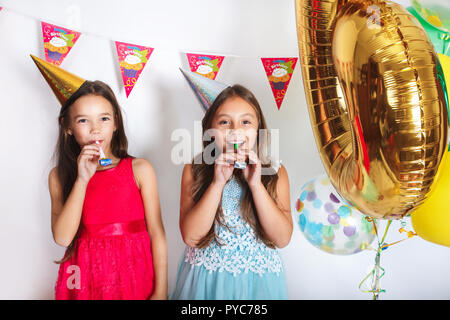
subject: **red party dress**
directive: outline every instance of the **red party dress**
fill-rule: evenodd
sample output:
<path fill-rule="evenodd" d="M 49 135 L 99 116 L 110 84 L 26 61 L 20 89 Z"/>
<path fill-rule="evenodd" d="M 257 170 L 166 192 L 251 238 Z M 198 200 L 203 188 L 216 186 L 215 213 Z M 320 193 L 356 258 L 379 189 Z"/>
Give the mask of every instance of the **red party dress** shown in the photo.
<path fill-rule="evenodd" d="M 55 292 L 55 299 L 99 300 L 134 299 L 148 299 L 153 292 L 154 284 L 153 261 L 151 251 L 150 238 L 146 227 L 144 206 L 140 192 L 133 175 L 132 166 L 132 158 L 128 157 L 120 160 L 116 167 L 102 171 L 97 171 L 88 183 L 83 207 L 80 232 L 75 244 L 75 249 L 71 258 L 60 266 Z"/>

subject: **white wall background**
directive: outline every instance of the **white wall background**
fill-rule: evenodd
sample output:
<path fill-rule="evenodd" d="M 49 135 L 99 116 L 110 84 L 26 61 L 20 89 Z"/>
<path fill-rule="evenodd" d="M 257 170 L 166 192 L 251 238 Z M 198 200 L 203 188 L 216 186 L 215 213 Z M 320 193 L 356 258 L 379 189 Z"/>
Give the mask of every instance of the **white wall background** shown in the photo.
<path fill-rule="evenodd" d="M 186 128 L 193 134 L 195 120 L 202 119 L 203 111 L 178 69 L 187 64 L 178 51 L 182 50 L 240 56 L 226 58 L 216 80 L 228 83 L 240 83 L 251 89 L 259 99 L 270 128 L 280 128 L 280 156 L 290 175 L 292 209 L 303 182 L 324 172 L 316 149 L 307 112 L 299 63 L 296 68 L 281 109 L 277 109 L 259 57 L 298 56 L 293 0 L 177 0 L 152 1 L 22 0 L 1 0 L 0 4 L 8 8 L 0 12 L 0 138 L 0 166 L 2 173 L 0 181 L 0 299 L 52 299 L 58 266 L 52 262 L 62 257 L 64 249 L 53 243 L 50 225 L 50 201 L 47 184 L 48 173 L 53 166 L 52 156 L 56 142 L 59 105 L 30 58 L 30 52 L 43 58 L 43 49 L 40 20 L 85 32 L 64 61 L 62 67 L 86 79 L 99 79 L 108 83 L 116 93 L 123 110 L 131 154 L 151 160 L 158 177 L 162 210 L 169 248 L 169 291 L 173 288 L 178 263 L 184 247 L 178 228 L 180 181 L 182 166 L 171 163 L 171 149 L 177 144 L 169 139 L 176 128 Z M 349 256 L 336 256 L 320 251 L 307 242 L 296 224 L 290 245 L 281 250 L 291 299 L 370 299 L 371 295 L 358 291 L 358 285 L 373 264 L 374 253 L 369 251 Z M 450 248 L 436 245 L 415 237 L 383 252 L 381 262 L 386 271 L 381 284 L 387 291 L 381 299 L 450 299 Z M 156 48 L 130 97 L 126 99 L 113 43 L 110 39 L 151 46 Z M 394 222 L 387 241 L 400 239 L 398 232 L 399 222 Z M 409 0 L 401 0 L 402 4 L 409 5 Z"/>

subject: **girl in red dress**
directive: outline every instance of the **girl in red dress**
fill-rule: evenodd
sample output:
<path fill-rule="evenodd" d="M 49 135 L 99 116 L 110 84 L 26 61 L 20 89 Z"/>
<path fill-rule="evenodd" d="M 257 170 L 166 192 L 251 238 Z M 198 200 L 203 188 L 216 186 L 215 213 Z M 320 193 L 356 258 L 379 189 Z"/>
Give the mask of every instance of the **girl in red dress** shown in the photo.
<path fill-rule="evenodd" d="M 63 104 L 59 117 L 59 138 L 57 146 L 57 166 L 51 170 L 49 177 L 49 189 L 51 197 L 52 215 L 51 221 L 53 236 L 56 243 L 67 248 L 64 258 L 60 262 L 60 267 L 55 292 L 55 299 L 167 299 L 167 249 L 164 229 L 161 217 L 156 175 L 149 161 L 131 157 L 127 154 L 127 143 L 120 108 L 114 94 L 109 86 L 99 81 L 85 81 Z M 99 165 L 100 147 L 112 163 L 104 167 Z"/>

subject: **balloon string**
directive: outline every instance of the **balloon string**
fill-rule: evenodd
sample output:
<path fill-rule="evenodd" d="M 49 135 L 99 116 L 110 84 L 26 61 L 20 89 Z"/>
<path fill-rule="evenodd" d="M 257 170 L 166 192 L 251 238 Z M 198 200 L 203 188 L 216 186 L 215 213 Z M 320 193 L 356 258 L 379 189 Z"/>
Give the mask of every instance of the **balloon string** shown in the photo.
<path fill-rule="evenodd" d="M 359 290 L 365 293 L 372 293 L 373 295 L 373 299 L 376 300 L 378 299 L 380 293 L 382 293 L 386 292 L 385 290 L 380 287 L 380 279 L 384 276 L 385 272 L 385 269 L 380 266 L 380 251 L 378 251 L 375 258 L 375 264 L 373 268 L 365 278 L 360 282 L 359 286 Z M 372 289 L 368 290 L 365 290 L 361 289 L 362 285 L 369 279 L 370 276 L 371 278 L 371 285 Z M 381 270 L 381 275 L 380 273 Z"/>
<path fill-rule="evenodd" d="M 359 287 L 360 290 L 365 293 L 373 293 L 373 299 L 376 300 L 379 298 L 380 293 L 386 292 L 381 288 L 380 281 L 383 276 L 384 276 L 385 272 L 384 268 L 381 267 L 380 262 L 382 247 L 389 228 L 392 221 L 389 220 L 386 228 L 381 243 L 379 239 L 379 235 L 375 220 L 372 218 L 366 217 L 366 220 L 373 223 L 373 227 L 377 238 L 378 246 L 376 250 L 369 246 L 367 249 L 370 249 L 376 251 L 375 261 L 374 266 L 367 276 L 360 282 Z M 371 290 L 362 290 L 361 287 L 369 278 L 371 276 Z"/>
<path fill-rule="evenodd" d="M 381 241 L 379 240 L 378 231 L 375 220 L 369 217 L 366 217 L 366 220 L 373 223 L 373 225 L 377 239 L 378 245 L 377 249 L 375 249 L 370 246 L 363 248 L 366 250 L 371 250 L 376 251 L 375 262 L 374 266 L 367 276 L 360 282 L 359 286 L 359 290 L 365 293 L 373 293 L 373 299 L 376 300 L 379 298 L 380 293 L 385 293 L 387 290 L 382 289 L 380 283 L 381 278 L 385 275 L 385 269 L 381 267 L 380 262 L 381 252 L 391 246 L 413 237 L 417 235 L 417 234 L 411 231 L 407 231 L 403 228 L 407 225 L 404 221 L 401 222 L 402 226 L 399 230 L 400 233 L 406 232 L 408 237 L 406 238 L 392 243 L 386 244 L 385 241 L 389 228 L 392 224 L 392 220 L 388 221 L 386 228 Z M 371 290 L 365 290 L 361 289 L 362 285 L 370 278 L 371 277 Z"/>
<path fill-rule="evenodd" d="M 382 239 L 381 244 L 383 244 L 387 234 L 389 228 L 392 222 L 392 220 L 389 220 L 384 234 Z"/>

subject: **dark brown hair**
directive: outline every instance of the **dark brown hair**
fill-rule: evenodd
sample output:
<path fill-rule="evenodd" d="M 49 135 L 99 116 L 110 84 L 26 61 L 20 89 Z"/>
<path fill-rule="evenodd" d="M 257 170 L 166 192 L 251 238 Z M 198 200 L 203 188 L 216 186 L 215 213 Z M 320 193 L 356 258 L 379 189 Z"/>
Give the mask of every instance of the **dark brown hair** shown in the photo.
<path fill-rule="evenodd" d="M 114 94 L 110 87 L 105 83 L 101 81 L 85 81 L 80 87 L 65 103 L 62 107 L 58 118 L 59 128 L 59 134 L 55 154 L 57 161 L 56 170 L 59 181 L 62 187 L 63 202 L 65 203 L 72 189 L 76 179 L 78 170 L 77 159 L 81 151 L 80 147 L 73 135 L 69 135 L 67 132 L 70 122 L 69 112 L 71 107 L 77 99 L 84 96 L 91 95 L 101 96 L 110 102 L 112 106 L 114 114 L 114 120 L 117 128 L 113 134 L 111 142 L 111 151 L 114 156 L 121 159 L 129 156 L 127 150 L 128 144 L 124 129 L 123 120 L 120 107 Z M 73 255 L 80 228 L 71 243 L 67 248 L 64 258 L 60 261 L 54 261 L 59 264 L 68 260 Z"/>
<path fill-rule="evenodd" d="M 259 129 L 268 129 L 260 106 L 256 98 L 251 91 L 240 85 L 237 84 L 227 88 L 220 93 L 205 114 L 202 120 L 202 126 L 203 134 L 211 128 L 213 119 L 219 107 L 227 100 L 234 97 L 239 97 L 249 103 L 255 110 L 258 120 L 258 132 L 256 144 L 258 147 L 257 154 L 261 157 L 262 167 L 267 168 L 271 167 L 270 162 L 267 157 L 267 149 L 268 141 L 266 136 L 259 136 Z M 242 185 L 244 189 L 244 198 L 240 205 L 241 210 L 244 221 L 248 222 L 255 231 L 256 236 L 268 246 L 274 248 L 274 244 L 268 239 L 261 225 L 257 215 L 255 205 L 249 187 L 244 178 L 241 170 L 235 170 L 233 173 Z M 192 197 L 195 204 L 199 201 L 212 181 L 214 176 L 214 163 L 210 164 L 204 163 L 203 154 L 199 154 L 192 160 L 192 170 L 194 181 L 192 188 Z M 278 175 L 275 171 L 270 175 L 262 175 L 261 178 L 263 184 L 272 198 L 276 200 L 276 184 L 278 179 Z M 198 247 L 202 248 L 207 246 L 212 241 L 216 241 L 220 246 L 220 240 L 215 232 L 214 223 L 210 230 L 198 243 Z M 215 221 L 221 225 L 226 227 L 223 223 L 222 198 L 215 216 Z M 203 140 L 203 151 L 211 142 Z M 212 157 L 219 156 L 213 152 Z M 262 150 L 259 150 L 260 146 Z"/>

